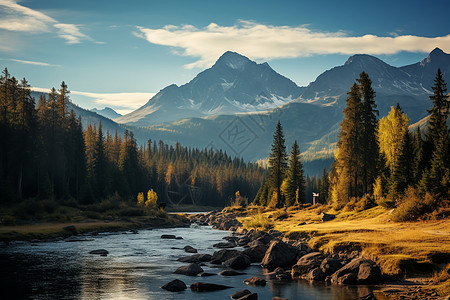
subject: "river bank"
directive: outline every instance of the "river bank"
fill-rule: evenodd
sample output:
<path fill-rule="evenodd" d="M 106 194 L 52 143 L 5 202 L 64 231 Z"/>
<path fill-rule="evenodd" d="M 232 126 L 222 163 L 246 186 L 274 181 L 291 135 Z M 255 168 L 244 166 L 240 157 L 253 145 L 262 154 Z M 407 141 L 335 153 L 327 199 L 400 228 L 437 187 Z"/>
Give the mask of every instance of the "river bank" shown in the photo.
<path fill-rule="evenodd" d="M 104 232 L 110 232 L 125 231 L 141 229 L 184 227 L 189 226 L 189 219 L 182 214 L 164 214 L 157 216 L 148 216 L 130 217 L 119 219 L 105 220 L 85 219 L 75 222 L 47 222 L 8 226 L 4 225 L 0 226 L 0 242 L 23 241 L 46 241 L 61 238 L 67 238 L 73 236 L 87 234 L 96 234 Z"/>
<path fill-rule="evenodd" d="M 255 231 L 244 229 L 241 223 L 250 224 L 249 219 L 264 219 L 264 226 L 270 224 L 271 230 L 263 232 L 264 237 L 267 233 L 273 239 L 273 232 L 280 232 L 279 236 L 275 238 L 289 245 L 293 245 L 298 248 L 309 247 L 308 252 L 320 252 L 327 259 L 340 259 L 341 262 L 346 263 L 358 258 L 372 261 L 377 265 L 381 273 L 382 283 L 376 290 L 377 298 L 388 297 L 395 299 L 400 297 L 437 299 L 449 295 L 450 291 L 449 256 L 450 252 L 449 220 L 443 220 L 409 223 L 394 223 L 389 220 L 389 211 L 377 208 L 359 213 L 337 215 L 323 214 L 323 207 L 318 207 L 284 210 L 274 210 L 251 207 L 246 209 L 240 208 L 228 208 L 218 213 L 194 216 L 194 220 L 200 224 L 212 224 L 215 228 L 235 231 L 249 238 L 250 243 L 255 241 L 251 238 Z M 296 274 L 303 278 L 315 280 L 324 280 L 319 271 L 315 273 L 310 269 L 306 268 L 307 272 Z M 289 275 L 294 275 L 294 269 L 298 263 L 287 267 Z M 331 217 L 335 219 L 324 222 L 323 218 Z"/>

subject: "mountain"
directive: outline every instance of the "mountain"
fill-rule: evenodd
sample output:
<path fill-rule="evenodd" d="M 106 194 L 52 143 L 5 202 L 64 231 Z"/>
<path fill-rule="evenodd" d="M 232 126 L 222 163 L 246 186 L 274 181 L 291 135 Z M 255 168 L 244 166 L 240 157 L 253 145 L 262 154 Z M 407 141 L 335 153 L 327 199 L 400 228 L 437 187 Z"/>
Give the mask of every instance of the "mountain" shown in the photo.
<path fill-rule="evenodd" d="M 100 109 L 94 108 L 89 111 L 91 111 L 96 113 L 107 118 L 112 119 L 112 120 L 122 116 L 122 115 L 118 113 L 114 110 L 112 108 L 106 107 L 102 109 Z"/>
<path fill-rule="evenodd" d="M 248 112 L 261 111 L 276 108 L 297 98 L 301 92 L 301 88 L 290 80 L 274 71 L 267 63 L 258 64 L 241 55 L 234 52 L 225 52 L 212 67 L 200 73 L 188 83 L 182 86 L 171 85 L 163 89 L 147 102 L 144 106 L 133 112 L 116 119 L 117 122 L 138 126 L 146 126 L 169 122 L 189 117 L 200 117 Z"/>
<path fill-rule="evenodd" d="M 426 111 L 430 106 L 430 102 L 428 96 L 432 93 L 431 88 L 437 69 L 440 67 L 444 74 L 444 79 L 448 82 L 450 78 L 450 55 L 446 54 L 437 47 L 430 53 L 428 57 L 421 62 L 408 66 L 398 68 L 387 64 L 378 58 L 368 55 L 355 55 L 350 57 L 344 65 L 335 67 L 319 75 L 316 80 L 308 85 L 303 91 L 299 99 L 303 102 L 312 103 L 328 106 L 329 105 L 338 106 L 343 109 L 345 105 L 346 94 L 361 72 L 365 71 L 370 77 L 372 81 L 372 86 L 376 92 L 376 100 L 380 113 L 380 117 L 386 115 L 390 109 L 390 107 L 399 103 L 410 119 L 415 122 L 421 119 L 427 115 Z"/>

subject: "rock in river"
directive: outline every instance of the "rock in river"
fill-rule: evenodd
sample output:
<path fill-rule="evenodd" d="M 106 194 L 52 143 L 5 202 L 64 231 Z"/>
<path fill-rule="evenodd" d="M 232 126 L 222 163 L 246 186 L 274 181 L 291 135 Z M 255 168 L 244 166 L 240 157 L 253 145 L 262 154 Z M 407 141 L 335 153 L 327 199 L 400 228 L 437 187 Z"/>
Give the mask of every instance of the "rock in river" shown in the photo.
<path fill-rule="evenodd" d="M 199 265 L 195 263 L 191 263 L 190 265 L 184 266 L 179 267 L 175 272 L 174 270 L 174 274 L 181 274 L 190 276 L 194 276 L 198 274 L 203 272 L 203 270 Z"/>
<path fill-rule="evenodd" d="M 244 280 L 244 284 L 245 283 L 249 285 L 258 286 L 265 286 L 266 284 L 266 280 L 255 276 L 254 277 L 248 278 Z"/>
<path fill-rule="evenodd" d="M 187 288 L 186 284 L 183 281 L 176 279 L 162 286 L 161 288 L 172 292 L 177 292 L 185 290 Z"/>
<path fill-rule="evenodd" d="M 200 292 L 204 292 L 222 290 L 227 289 L 233 287 L 228 286 L 210 283 L 198 282 L 194 283 L 190 286 L 190 287 L 192 291 Z"/>
<path fill-rule="evenodd" d="M 105 256 L 109 254 L 109 252 L 107 250 L 103 249 L 96 249 L 98 250 L 93 250 L 88 253 L 92 254 L 96 254 L 98 255 Z"/>

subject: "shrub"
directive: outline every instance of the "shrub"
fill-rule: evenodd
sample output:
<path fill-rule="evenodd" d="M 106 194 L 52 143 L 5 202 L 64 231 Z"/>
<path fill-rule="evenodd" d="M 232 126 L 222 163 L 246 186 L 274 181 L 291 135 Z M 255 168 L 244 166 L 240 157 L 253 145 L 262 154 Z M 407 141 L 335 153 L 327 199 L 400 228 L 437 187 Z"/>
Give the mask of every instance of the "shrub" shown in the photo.
<path fill-rule="evenodd" d="M 139 216 L 145 215 L 142 209 L 135 207 L 126 207 L 124 208 L 123 208 L 118 211 L 118 215 L 122 217 Z"/>
<path fill-rule="evenodd" d="M 238 190 L 235 194 L 235 199 L 230 201 L 230 206 L 233 207 L 246 207 L 248 204 L 248 198 L 241 196 L 239 191 Z"/>
<path fill-rule="evenodd" d="M 272 229 L 274 226 L 274 222 L 269 219 L 260 212 L 256 214 L 248 217 L 243 220 L 243 224 L 244 228 L 251 228 L 260 229 L 266 231 Z"/>
<path fill-rule="evenodd" d="M 33 199 L 29 199 L 22 201 L 14 210 L 14 215 L 18 216 L 22 218 L 29 218 L 35 216 L 37 216 L 41 211 L 41 207 L 37 201 Z"/>
<path fill-rule="evenodd" d="M 102 217 L 100 213 L 95 211 L 86 211 L 85 214 L 87 218 L 94 219 L 101 219 Z"/>
<path fill-rule="evenodd" d="M 354 210 L 356 210 L 358 212 L 368 209 L 369 209 L 375 206 L 375 202 L 373 198 L 368 194 L 365 195 L 355 203 L 355 207 Z"/>
<path fill-rule="evenodd" d="M 42 200 L 40 203 L 43 209 L 46 213 L 53 213 L 56 209 L 58 207 L 58 203 L 55 200 L 51 199 L 45 199 L 47 200 Z"/>
<path fill-rule="evenodd" d="M 394 221 L 414 221 L 420 219 L 424 214 L 432 211 L 436 206 L 437 201 L 434 197 L 427 193 L 424 197 L 421 197 L 417 189 L 412 187 L 408 187 L 405 194 L 399 202 L 398 206 L 394 212 L 393 217 Z"/>

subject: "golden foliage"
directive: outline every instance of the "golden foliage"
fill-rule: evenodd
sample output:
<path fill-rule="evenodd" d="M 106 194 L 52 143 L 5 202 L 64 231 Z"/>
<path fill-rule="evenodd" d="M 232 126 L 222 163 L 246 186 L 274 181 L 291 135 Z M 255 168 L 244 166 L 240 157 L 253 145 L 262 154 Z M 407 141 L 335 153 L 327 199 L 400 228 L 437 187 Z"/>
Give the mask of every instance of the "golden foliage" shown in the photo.
<path fill-rule="evenodd" d="M 391 107 L 391 110 L 387 116 L 382 118 L 379 122 L 378 137 L 380 152 L 384 154 L 386 158 L 387 164 L 392 174 L 395 165 L 400 155 L 402 145 L 403 137 L 409 126 L 409 120 L 405 114 L 398 108 Z"/>

